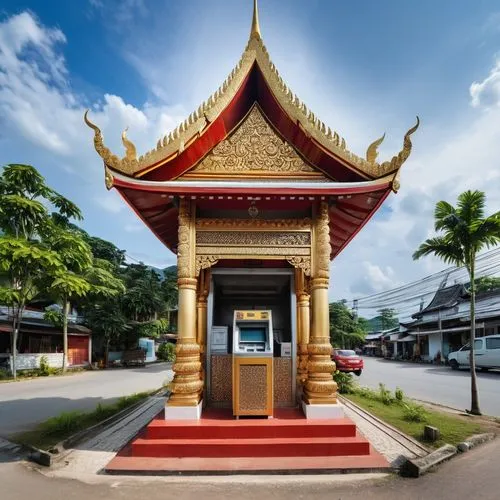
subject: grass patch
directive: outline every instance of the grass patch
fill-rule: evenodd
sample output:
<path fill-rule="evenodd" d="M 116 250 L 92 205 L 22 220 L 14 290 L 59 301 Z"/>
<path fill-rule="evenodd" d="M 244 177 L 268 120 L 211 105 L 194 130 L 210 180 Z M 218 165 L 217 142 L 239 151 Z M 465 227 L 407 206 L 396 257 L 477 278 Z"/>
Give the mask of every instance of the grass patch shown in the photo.
<path fill-rule="evenodd" d="M 27 370 L 18 370 L 16 380 L 14 379 L 8 370 L 0 368 L 0 383 L 8 383 L 17 382 L 25 380 L 30 380 L 41 377 L 65 376 L 77 374 L 86 371 L 86 367 L 69 367 L 63 374 L 62 369 L 49 367 L 49 369 L 42 370 L 38 368 Z"/>
<path fill-rule="evenodd" d="M 437 447 L 447 444 L 455 445 L 472 435 L 486 431 L 482 425 L 470 417 L 463 417 L 459 415 L 454 415 L 422 407 L 408 400 L 404 402 L 395 401 L 388 404 L 377 398 L 375 391 L 365 391 L 361 389 L 354 394 L 347 394 L 345 397 L 387 423 L 427 445 Z M 423 430 L 425 425 L 429 425 L 439 428 L 441 435 L 440 440 L 434 443 L 426 443 L 423 439 Z"/>
<path fill-rule="evenodd" d="M 78 432 L 93 426 L 146 398 L 156 391 L 150 391 L 148 392 L 142 392 L 119 398 L 115 403 L 107 405 L 98 404 L 94 411 L 88 412 L 72 411 L 74 412 L 64 412 L 41 423 L 33 430 L 14 435 L 10 439 L 15 442 L 30 445 L 45 450 L 50 450 L 58 443 L 68 438 Z"/>

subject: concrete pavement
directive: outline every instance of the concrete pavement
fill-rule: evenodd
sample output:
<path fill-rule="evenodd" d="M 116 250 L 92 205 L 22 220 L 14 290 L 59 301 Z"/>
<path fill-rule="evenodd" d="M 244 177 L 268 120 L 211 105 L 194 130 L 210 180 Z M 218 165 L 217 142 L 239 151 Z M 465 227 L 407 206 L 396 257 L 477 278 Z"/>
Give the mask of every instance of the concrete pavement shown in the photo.
<path fill-rule="evenodd" d="M 0 436 L 5 437 L 17 432 L 28 430 L 40 422 L 66 411 L 85 410 L 94 410 L 98 403 L 107 404 L 114 402 L 117 398 L 134 393 L 152 390 L 160 388 L 166 380 L 172 377 L 171 365 L 166 363 L 159 363 L 144 367 L 85 372 L 72 375 L 56 377 L 42 377 L 32 380 L 0 384 Z"/>
<path fill-rule="evenodd" d="M 235 498 L 242 500 L 258 498 L 262 500 L 299 498 L 311 500 L 320 499 L 333 499 L 399 500 L 403 498 L 413 500 L 437 498 L 441 500 L 457 500 L 471 498 L 478 500 L 494 500 L 498 498 L 498 457 L 500 453 L 500 440 L 496 439 L 444 464 L 437 471 L 418 479 L 403 479 L 395 476 L 365 475 L 279 476 L 172 477 L 142 477 L 124 478 L 96 476 L 93 483 L 47 477 L 21 463 L 0 461 L 0 497 L 4 500 L 22 500 L 36 496 L 37 500 L 52 500 L 59 497 L 76 500 L 101 499 L 109 500 L 146 498 L 150 500 L 164 500 L 180 498 L 184 500 Z"/>
<path fill-rule="evenodd" d="M 450 367 L 406 362 L 389 361 L 380 358 L 364 357 L 365 368 L 361 376 L 355 379 L 362 385 L 377 389 L 379 383 L 383 383 L 391 390 L 400 387 L 409 397 L 444 405 L 463 410 L 470 408 L 470 372 L 466 370 L 453 371 Z M 500 416 L 500 371 L 486 372 L 477 372 L 480 406 L 483 414 L 493 416 Z"/>

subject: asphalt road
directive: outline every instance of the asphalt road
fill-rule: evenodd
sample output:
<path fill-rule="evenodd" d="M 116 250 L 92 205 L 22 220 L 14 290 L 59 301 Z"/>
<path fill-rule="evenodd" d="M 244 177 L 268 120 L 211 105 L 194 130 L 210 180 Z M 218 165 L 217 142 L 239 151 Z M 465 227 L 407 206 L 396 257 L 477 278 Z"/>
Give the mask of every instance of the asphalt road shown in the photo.
<path fill-rule="evenodd" d="M 449 366 L 439 366 L 428 364 L 419 364 L 404 362 L 389 361 L 380 358 L 364 357 L 365 368 L 361 376 L 357 379 L 361 385 L 377 388 L 379 383 L 383 383 L 392 390 L 399 386 L 408 397 L 440 404 L 463 410 L 470 408 L 470 370 L 453 371 Z M 500 416 L 500 371 L 483 373 L 478 371 L 477 374 L 481 412 L 486 415 Z"/>
<path fill-rule="evenodd" d="M 100 371 L 91 371 L 64 376 L 41 378 L 30 380 L 0 384 L 0 436 L 6 437 L 17 432 L 28 430 L 40 422 L 66 411 L 85 410 L 94 410 L 98 403 L 107 404 L 114 402 L 119 397 L 136 393 L 160 388 L 167 378 L 171 376 L 170 364 L 160 363 L 137 368 L 119 369 L 112 369 Z"/>
<path fill-rule="evenodd" d="M 368 480 L 360 481 L 359 477 L 347 475 L 297 476 L 227 476 L 213 478 L 195 477 L 176 478 L 135 477 L 131 478 L 97 476 L 89 484 L 90 478 L 86 477 L 84 482 L 67 479 L 51 478 L 29 469 L 22 463 L 10 462 L 8 458 L 0 456 L 0 499 L 5 500 L 23 500 L 34 497 L 38 500 L 52 500 L 59 498 L 78 500 L 96 499 L 113 500 L 141 499 L 156 500 L 180 499 L 187 500 L 217 500 L 231 498 L 242 500 L 259 498 L 260 500 L 277 499 L 331 499 L 352 500 L 362 498 L 368 500 L 427 500 L 436 498 L 443 500 L 473 499 L 478 500 L 496 500 L 498 496 L 498 457 L 500 453 L 500 438 L 467 452 L 444 464 L 436 471 L 418 479 L 404 479 L 394 476 L 378 481 Z"/>

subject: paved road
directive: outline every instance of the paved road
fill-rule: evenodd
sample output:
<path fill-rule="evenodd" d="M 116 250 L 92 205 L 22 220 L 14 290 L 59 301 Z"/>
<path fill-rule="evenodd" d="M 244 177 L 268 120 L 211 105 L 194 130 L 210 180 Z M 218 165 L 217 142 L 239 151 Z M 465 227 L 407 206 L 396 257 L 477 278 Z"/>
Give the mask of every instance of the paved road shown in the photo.
<path fill-rule="evenodd" d="M 30 429 L 37 423 L 65 411 L 84 410 L 93 410 L 98 403 L 107 404 L 122 396 L 160 388 L 167 378 L 171 377 L 170 364 L 160 363 L 139 368 L 119 369 L 113 369 L 101 371 L 92 371 L 65 376 L 42 378 L 18 382 L 0 384 L 0 436 L 6 437 L 13 433 Z"/>
<path fill-rule="evenodd" d="M 364 357 L 365 368 L 358 380 L 360 384 L 378 389 L 378 383 L 383 383 L 392 390 L 399 386 L 408 396 L 422 400 L 441 404 L 462 410 L 470 407 L 470 372 L 466 370 L 453 371 L 447 366 L 440 367 L 435 365 L 404 362 L 389 361 L 378 358 Z M 500 416 L 500 371 L 485 373 L 477 372 L 481 411 L 485 414 L 493 416 Z"/>
<path fill-rule="evenodd" d="M 227 498 L 272 500 L 293 498 L 310 500 L 321 499 L 332 499 L 351 500 L 362 498 L 368 500 L 426 500 L 436 498 L 443 500 L 456 500 L 472 498 L 476 500 L 496 500 L 498 496 L 498 457 L 500 453 L 500 438 L 466 453 L 441 466 L 438 470 L 419 479 L 404 479 L 392 476 L 381 481 L 360 481 L 358 477 L 345 475 L 297 476 L 231 476 L 211 478 L 195 477 L 179 478 L 175 477 L 161 478 L 147 477 L 131 478 L 95 476 L 93 484 L 71 480 L 50 478 L 26 468 L 23 463 L 7 462 L 3 463 L 0 455 L 0 499 L 5 500 L 23 500 L 34 497 L 38 500 L 53 500 L 58 497 L 76 500 L 119 500 L 135 499 L 162 500 L 174 499 L 193 500 L 218 500 Z"/>

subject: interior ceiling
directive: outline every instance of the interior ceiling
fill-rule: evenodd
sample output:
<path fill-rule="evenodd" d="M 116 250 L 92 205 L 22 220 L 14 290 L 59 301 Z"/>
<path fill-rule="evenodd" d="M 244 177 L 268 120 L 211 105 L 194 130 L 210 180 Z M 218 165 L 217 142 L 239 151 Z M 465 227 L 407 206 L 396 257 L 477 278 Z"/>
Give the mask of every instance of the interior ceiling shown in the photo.
<path fill-rule="evenodd" d="M 214 282 L 217 293 L 223 296 L 237 296 L 244 295 L 245 297 L 254 296 L 264 296 L 279 295 L 288 290 L 290 279 L 290 275 L 246 275 L 214 275 Z"/>

